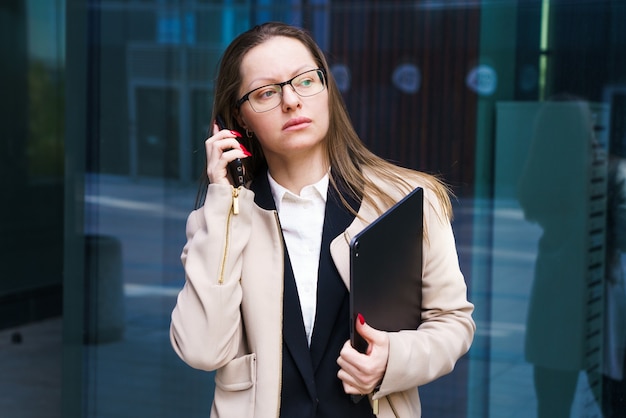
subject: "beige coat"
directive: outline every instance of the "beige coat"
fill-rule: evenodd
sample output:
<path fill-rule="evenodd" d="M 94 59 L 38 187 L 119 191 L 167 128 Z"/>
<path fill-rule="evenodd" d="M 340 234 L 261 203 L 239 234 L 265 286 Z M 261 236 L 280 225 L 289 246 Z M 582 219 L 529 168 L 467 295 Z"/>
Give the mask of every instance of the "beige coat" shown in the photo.
<path fill-rule="evenodd" d="M 187 223 L 187 241 L 181 257 L 186 273 L 186 281 L 173 312 L 170 333 L 173 349 L 191 367 L 207 371 L 216 370 L 216 387 L 211 417 L 277 417 L 280 409 L 282 351 L 283 244 L 277 213 L 259 208 L 253 201 L 254 193 L 243 188 L 238 196 L 231 186 L 209 185 L 205 206 L 191 213 Z M 379 399 L 380 417 L 421 417 L 421 407 L 417 387 L 452 371 L 456 362 L 470 347 L 476 327 L 471 317 L 473 305 L 467 301 L 465 281 L 460 271 L 451 226 L 441 213 L 441 207 L 431 191 L 425 190 L 425 228 L 429 241 L 424 243 L 423 264 L 423 321 L 418 330 L 390 333 L 389 359 L 386 372 L 379 391 L 372 397 Z M 331 242 L 331 255 L 345 284 L 349 287 L 349 240 L 367 224 L 356 218 L 346 231 Z M 369 223 L 378 216 L 373 208 L 363 204 L 358 214 Z M 238 207 L 238 214 L 231 213 L 234 200 Z"/>

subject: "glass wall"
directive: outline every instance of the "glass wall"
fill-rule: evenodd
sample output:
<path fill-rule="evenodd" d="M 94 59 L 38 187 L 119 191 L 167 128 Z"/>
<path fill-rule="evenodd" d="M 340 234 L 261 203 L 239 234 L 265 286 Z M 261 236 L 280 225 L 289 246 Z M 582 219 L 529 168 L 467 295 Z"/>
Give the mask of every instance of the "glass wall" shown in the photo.
<path fill-rule="evenodd" d="M 325 52 L 358 132 L 371 150 L 402 165 L 440 175 L 455 191 L 453 229 L 478 328 L 473 347 L 451 374 L 420 389 L 425 417 L 610 417 L 609 405 L 615 393 L 625 396 L 624 361 L 626 350 L 626 167 L 626 28 L 626 3 L 619 0 L 382 1 L 270 0 L 34 0 L 4 2 L 0 9 L 2 98 L 1 186 L 4 196 L 0 219 L 0 338 L 2 373 L 0 379 L 0 408 L 12 417 L 208 417 L 214 385 L 213 374 L 191 369 L 175 356 L 168 339 L 170 314 L 185 279 L 179 256 L 185 241 L 185 219 L 193 207 L 204 160 L 204 141 L 210 120 L 215 69 L 221 52 L 236 35 L 257 23 L 276 19 L 308 28 Z"/>
<path fill-rule="evenodd" d="M 60 417 L 60 398 L 62 382 L 61 325 L 63 281 L 63 224 L 65 105 L 64 92 L 65 80 L 64 53 L 64 1 L 7 0 L 0 3 L 0 183 L 0 415 L 35 417 L 49 410 Z"/>

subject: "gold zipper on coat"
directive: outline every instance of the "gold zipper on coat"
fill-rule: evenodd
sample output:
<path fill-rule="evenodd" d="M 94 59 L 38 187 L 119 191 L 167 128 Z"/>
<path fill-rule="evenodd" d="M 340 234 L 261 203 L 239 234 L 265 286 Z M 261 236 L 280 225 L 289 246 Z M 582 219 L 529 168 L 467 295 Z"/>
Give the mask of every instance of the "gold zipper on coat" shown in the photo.
<path fill-rule="evenodd" d="M 233 188 L 233 196 L 232 209 L 232 213 L 235 215 L 239 214 L 239 204 L 238 199 L 241 188 L 241 186 L 237 187 L 239 188 Z"/>
<path fill-rule="evenodd" d="M 371 400 L 372 404 L 372 411 L 375 416 L 378 416 L 380 412 L 379 407 L 379 399 L 373 399 Z M 390 395 L 386 395 L 385 398 L 387 401 L 394 415 L 394 417 L 399 418 L 397 411 L 392 403 Z M 372 397 L 376 394 L 377 390 L 376 390 L 372 393 Z"/>
<path fill-rule="evenodd" d="M 399 416 L 396 409 L 395 408 L 391 399 L 390 395 L 386 395 L 387 400 L 393 413 L 396 418 L 399 418 Z"/>
<path fill-rule="evenodd" d="M 231 209 L 228 214 L 226 223 L 225 240 L 223 255 L 222 261 L 218 278 L 218 284 L 223 284 L 224 280 L 224 276 L 226 263 L 227 259 L 230 242 L 230 233 L 231 219 L 233 214 L 236 215 L 239 213 L 239 205 L 238 198 L 240 190 L 241 185 L 238 189 L 233 187 L 232 196 L 232 204 Z"/>

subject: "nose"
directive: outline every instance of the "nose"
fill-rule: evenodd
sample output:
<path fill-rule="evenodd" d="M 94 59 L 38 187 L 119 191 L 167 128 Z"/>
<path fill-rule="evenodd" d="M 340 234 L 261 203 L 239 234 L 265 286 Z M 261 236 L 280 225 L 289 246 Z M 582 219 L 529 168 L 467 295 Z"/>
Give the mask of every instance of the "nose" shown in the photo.
<path fill-rule="evenodd" d="M 282 102 L 284 110 L 295 108 L 301 106 L 301 99 L 299 95 L 295 91 L 294 86 L 290 85 L 285 85 L 282 89 Z"/>

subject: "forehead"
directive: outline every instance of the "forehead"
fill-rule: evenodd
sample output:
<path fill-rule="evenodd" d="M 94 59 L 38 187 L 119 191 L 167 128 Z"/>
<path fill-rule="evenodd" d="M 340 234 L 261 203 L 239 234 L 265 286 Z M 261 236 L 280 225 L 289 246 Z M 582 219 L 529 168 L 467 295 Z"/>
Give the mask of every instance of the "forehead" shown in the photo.
<path fill-rule="evenodd" d="M 259 45 L 249 50 L 243 57 L 240 70 L 242 78 L 242 85 L 246 87 L 254 83 L 258 80 L 260 82 L 281 81 L 294 75 L 299 71 L 317 67 L 316 63 L 312 55 L 306 46 L 299 40 L 292 38 L 280 36 L 272 38 Z"/>

